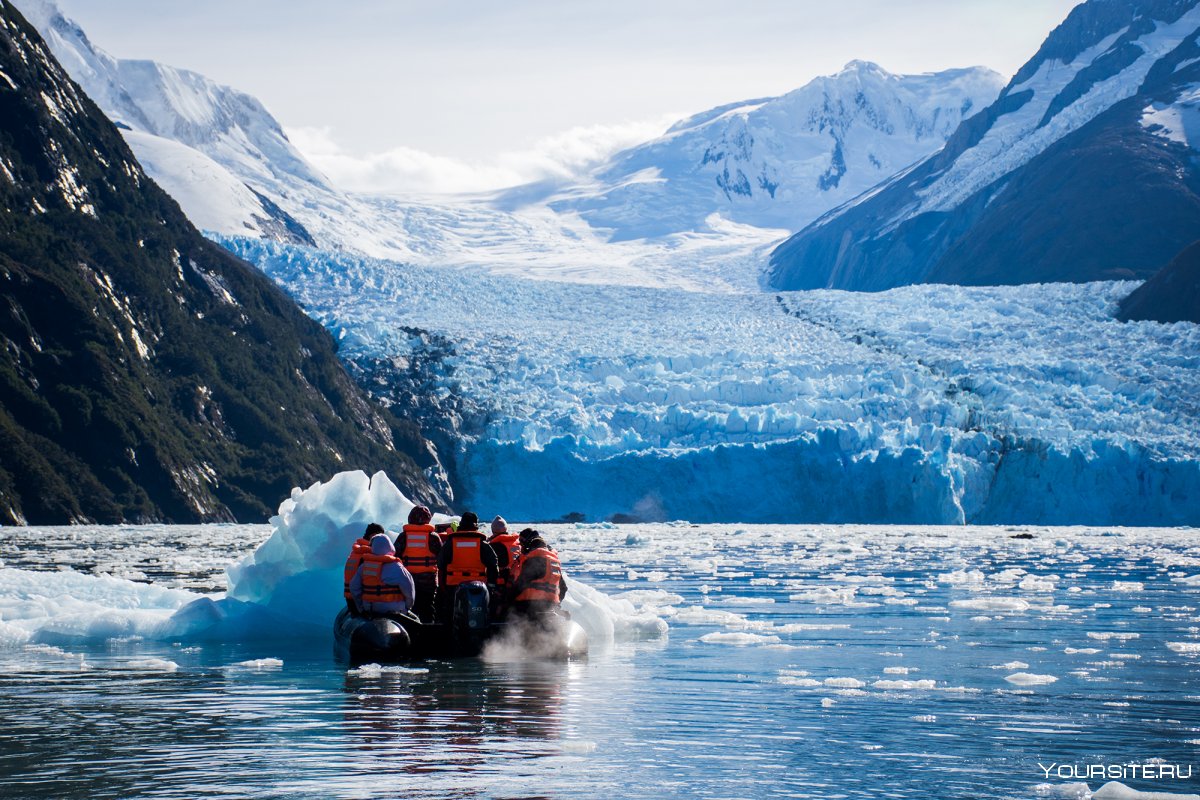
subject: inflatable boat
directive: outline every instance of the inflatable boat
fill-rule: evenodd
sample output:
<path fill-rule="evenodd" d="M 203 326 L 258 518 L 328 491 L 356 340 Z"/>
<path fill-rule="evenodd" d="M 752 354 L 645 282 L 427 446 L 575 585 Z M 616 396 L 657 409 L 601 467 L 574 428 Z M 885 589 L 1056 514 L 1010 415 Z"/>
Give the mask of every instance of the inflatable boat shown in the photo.
<path fill-rule="evenodd" d="M 412 615 L 368 616 L 343 609 L 334 621 L 334 650 L 338 660 L 354 664 L 395 662 L 434 657 L 466 657 L 480 655 L 489 641 L 497 641 L 507 648 L 528 653 L 531 657 L 564 659 L 586 655 L 588 647 L 587 633 L 564 613 L 554 612 L 496 622 L 490 618 L 487 586 L 474 582 L 461 585 L 456 593 L 450 622 L 424 622 Z"/>

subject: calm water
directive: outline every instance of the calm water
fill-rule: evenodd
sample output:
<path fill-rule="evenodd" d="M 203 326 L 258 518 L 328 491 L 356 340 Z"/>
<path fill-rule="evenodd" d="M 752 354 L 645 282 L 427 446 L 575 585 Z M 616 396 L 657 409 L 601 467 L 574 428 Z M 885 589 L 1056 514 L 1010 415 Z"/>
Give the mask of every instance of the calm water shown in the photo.
<path fill-rule="evenodd" d="M 6 529 L 0 561 L 0 795 L 7 797 L 614 797 L 999 798 L 1082 797 L 1106 781 L 1045 774 L 1039 765 L 1139 765 L 1192 770 L 1193 778 L 1144 778 L 1126 771 L 1123 784 L 1145 791 L 1200 794 L 1200 610 L 1200 541 L 1193 530 L 1021 529 L 1033 539 L 1012 539 L 1018 530 L 993 528 L 718 526 L 648 525 L 613 528 L 550 526 L 547 534 L 563 555 L 570 579 L 605 593 L 616 640 L 574 663 L 471 660 L 352 671 L 332 661 L 330 640 L 164 641 L 109 634 L 143 611 L 145 583 L 202 593 L 224 589 L 223 569 L 268 536 L 266 526 Z M 83 601 L 63 570 L 121 576 L 101 586 L 109 611 L 82 632 L 59 620 Z M 666 637 L 645 638 L 655 615 L 670 624 Z"/>

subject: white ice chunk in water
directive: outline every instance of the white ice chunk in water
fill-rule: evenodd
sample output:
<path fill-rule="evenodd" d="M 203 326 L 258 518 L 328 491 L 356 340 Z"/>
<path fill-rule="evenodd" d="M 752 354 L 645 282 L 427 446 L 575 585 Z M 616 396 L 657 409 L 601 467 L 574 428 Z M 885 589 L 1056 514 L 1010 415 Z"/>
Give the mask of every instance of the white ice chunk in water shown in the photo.
<path fill-rule="evenodd" d="M 1006 681 L 1015 685 L 1026 686 L 1047 685 L 1055 682 L 1059 679 L 1054 675 L 1019 672 L 1005 677 Z"/>

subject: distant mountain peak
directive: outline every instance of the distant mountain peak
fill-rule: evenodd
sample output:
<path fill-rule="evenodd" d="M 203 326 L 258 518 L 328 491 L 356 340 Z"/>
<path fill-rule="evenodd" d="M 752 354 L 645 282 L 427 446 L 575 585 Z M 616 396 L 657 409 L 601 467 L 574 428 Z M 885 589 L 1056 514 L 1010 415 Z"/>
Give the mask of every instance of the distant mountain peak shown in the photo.
<path fill-rule="evenodd" d="M 714 212 L 731 221 L 769 228 L 796 228 L 938 149 L 962 119 L 992 102 L 1003 84 L 1003 76 L 980 66 L 920 75 L 894 75 L 871 61 L 856 60 L 834 75 L 822 76 L 782 96 L 728 104 L 695 115 L 672 126 L 665 136 L 619 153 L 594 173 L 594 185 L 573 188 L 550 204 L 555 210 L 579 212 L 595 228 L 611 229 L 613 240 L 656 237 L 682 231 L 703 229 Z"/>

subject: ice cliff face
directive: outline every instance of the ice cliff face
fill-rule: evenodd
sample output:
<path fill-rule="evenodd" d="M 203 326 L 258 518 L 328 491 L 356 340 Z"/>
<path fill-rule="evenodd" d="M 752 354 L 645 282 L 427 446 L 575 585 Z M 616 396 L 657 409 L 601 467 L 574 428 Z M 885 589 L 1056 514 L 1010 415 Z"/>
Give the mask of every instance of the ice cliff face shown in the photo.
<path fill-rule="evenodd" d="M 1200 178 L 1187 129 L 1200 77 L 1200 9 L 1193 0 L 1092 0 L 1077 7 L 983 113 L 961 124 L 943 150 L 893 179 L 888 185 L 828 214 L 780 246 L 772 256 L 772 285 L 792 289 L 823 287 L 872 290 L 925 281 L 976 284 L 1147 277 L 1167 262 L 1200 231 Z"/>
<path fill-rule="evenodd" d="M 557 209 L 578 211 L 594 226 L 612 229 L 616 240 L 660 236 L 672 232 L 701 229 L 712 212 L 743 224 L 793 230 L 939 149 L 963 119 L 992 103 L 1004 82 L 999 74 L 981 67 L 920 75 L 895 75 L 870 62 L 853 61 L 835 75 L 822 77 L 787 95 L 716 108 L 677 123 L 661 138 L 620 153 L 594 175 L 595 185 L 578 187 L 551 205 Z"/>
<path fill-rule="evenodd" d="M 227 244 L 284 286 L 339 339 L 341 350 L 377 396 L 443 427 L 441 442 L 454 442 L 457 500 L 482 512 L 538 521 L 577 514 L 593 520 L 619 516 L 700 521 L 1171 524 L 1200 523 L 1200 433 L 1193 397 L 1200 396 L 1199 327 L 1117 322 L 1112 313 L 1131 283 L 996 288 L 914 287 L 873 296 L 836 292 L 720 294 L 534 281 L 467 270 L 421 268 L 240 239 Z"/>

